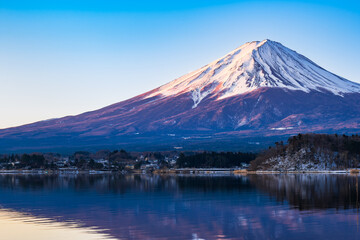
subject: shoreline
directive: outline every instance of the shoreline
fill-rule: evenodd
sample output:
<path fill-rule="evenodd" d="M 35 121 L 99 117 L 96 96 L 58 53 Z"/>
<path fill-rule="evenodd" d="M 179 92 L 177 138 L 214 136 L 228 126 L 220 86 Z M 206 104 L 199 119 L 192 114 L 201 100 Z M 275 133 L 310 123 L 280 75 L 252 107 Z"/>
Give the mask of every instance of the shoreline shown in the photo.
<path fill-rule="evenodd" d="M 360 175 L 360 169 L 329 170 L 312 170 L 306 171 L 302 170 L 298 171 L 269 171 L 263 170 L 253 171 L 249 171 L 245 169 L 218 169 L 208 168 L 210 169 L 203 168 L 199 169 L 193 168 L 186 169 L 160 169 L 151 171 L 137 170 L 118 171 L 102 170 L 65 170 L 67 171 L 59 170 L 44 170 L 40 169 L 28 170 L 0 170 L 0 174 L 13 175 L 24 175 L 28 174 L 43 175 L 65 175 L 69 174 L 73 175 L 82 174 L 93 175 L 116 174 L 145 174 L 168 175 L 210 175 L 251 175 L 282 174 L 325 174 Z"/>

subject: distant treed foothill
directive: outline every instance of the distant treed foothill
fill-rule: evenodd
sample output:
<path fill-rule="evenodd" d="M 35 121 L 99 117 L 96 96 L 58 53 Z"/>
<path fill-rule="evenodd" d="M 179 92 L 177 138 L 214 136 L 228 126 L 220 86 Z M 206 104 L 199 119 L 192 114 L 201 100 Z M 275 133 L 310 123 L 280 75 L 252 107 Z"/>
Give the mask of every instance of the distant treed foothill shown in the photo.
<path fill-rule="evenodd" d="M 287 144 L 280 142 L 276 142 L 275 146 L 271 147 L 267 150 L 263 151 L 255 160 L 251 162 L 250 169 L 253 170 L 264 170 L 287 171 L 307 171 L 312 170 L 316 171 L 327 170 L 338 170 L 350 168 L 358 168 L 360 161 L 360 136 L 356 134 L 351 136 L 334 134 L 333 135 L 325 134 L 299 134 L 289 138 Z"/>

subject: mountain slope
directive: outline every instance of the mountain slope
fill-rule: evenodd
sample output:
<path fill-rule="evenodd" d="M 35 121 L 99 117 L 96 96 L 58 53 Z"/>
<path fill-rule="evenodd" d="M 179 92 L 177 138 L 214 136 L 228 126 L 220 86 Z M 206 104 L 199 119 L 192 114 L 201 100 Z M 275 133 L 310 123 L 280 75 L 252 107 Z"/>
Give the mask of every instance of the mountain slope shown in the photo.
<path fill-rule="evenodd" d="M 14 128 L 0 130 L 0 150 L 35 149 L 58 148 L 121 145 L 131 143 L 133 148 L 145 147 L 144 143 L 148 143 L 147 147 L 152 146 L 196 148 L 218 146 L 220 142 L 229 142 L 235 149 L 251 140 L 238 140 L 253 137 L 257 139 L 269 136 L 283 136 L 295 133 L 312 131 L 323 132 L 338 132 L 351 133 L 360 129 L 360 106 L 356 103 L 360 102 L 360 85 L 333 74 L 320 67 L 305 57 L 285 47 L 279 43 L 268 40 L 247 43 L 221 58 L 197 70 L 149 92 L 95 111 L 84 113 L 79 115 L 39 122 Z M 227 144 L 218 149 L 231 146 Z"/>

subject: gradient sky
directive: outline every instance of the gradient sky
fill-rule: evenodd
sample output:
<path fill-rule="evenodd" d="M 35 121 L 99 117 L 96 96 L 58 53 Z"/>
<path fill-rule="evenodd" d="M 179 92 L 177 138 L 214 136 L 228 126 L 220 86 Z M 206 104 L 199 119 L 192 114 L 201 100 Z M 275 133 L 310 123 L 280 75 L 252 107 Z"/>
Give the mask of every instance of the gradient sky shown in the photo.
<path fill-rule="evenodd" d="M 332 72 L 355 82 L 360 82 L 360 1 L 335 0 L 299 1 L 244 1 L 224 0 L 138 1 L 92 0 L 0 0 L 0 128 L 4 128 L 46 119 L 76 114 L 95 109 L 126 99 L 159 86 L 211 62 L 248 41 L 268 39 L 280 42 L 284 45 L 308 57 L 321 66 Z"/>

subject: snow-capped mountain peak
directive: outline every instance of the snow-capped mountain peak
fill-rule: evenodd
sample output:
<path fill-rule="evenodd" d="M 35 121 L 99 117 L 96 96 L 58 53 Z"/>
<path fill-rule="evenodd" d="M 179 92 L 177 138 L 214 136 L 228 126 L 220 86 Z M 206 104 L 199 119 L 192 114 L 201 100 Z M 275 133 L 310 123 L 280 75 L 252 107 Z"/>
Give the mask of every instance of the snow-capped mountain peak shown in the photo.
<path fill-rule="evenodd" d="M 121 146 L 135 149 L 150 150 L 147 148 L 162 149 L 197 149 L 221 150 L 230 149 L 235 150 L 252 148 L 254 139 L 265 146 L 272 138 L 308 132 L 316 132 L 346 134 L 359 133 L 360 126 L 360 85 L 333 74 L 320 67 L 305 57 L 271 40 L 246 43 L 223 57 L 193 72 L 151 91 L 97 110 L 76 115 L 0 130 L 0 151 L 43 151 L 47 149 L 69 149 L 79 148 L 92 149 L 106 146 L 110 148 Z"/>
<path fill-rule="evenodd" d="M 194 102 L 193 107 L 197 107 L 201 100 L 210 95 L 215 96 L 218 100 L 246 93 L 262 87 L 279 88 L 286 88 L 290 90 L 300 90 L 305 92 L 316 91 L 322 92 L 327 91 L 337 95 L 350 92 L 360 92 L 360 85 L 345 79 L 329 72 L 319 66 L 304 56 L 288 48 L 277 42 L 266 39 L 267 40 L 249 42 L 243 45 L 221 58 L 201 68 L 160 87 L 145 97 L 159 96 L 164 97 L 188 93 Z"/>

